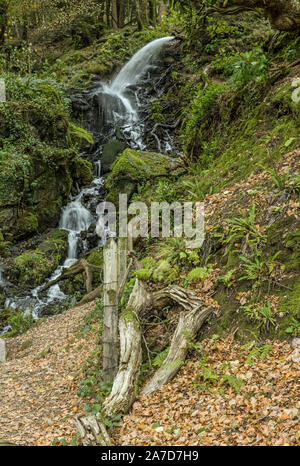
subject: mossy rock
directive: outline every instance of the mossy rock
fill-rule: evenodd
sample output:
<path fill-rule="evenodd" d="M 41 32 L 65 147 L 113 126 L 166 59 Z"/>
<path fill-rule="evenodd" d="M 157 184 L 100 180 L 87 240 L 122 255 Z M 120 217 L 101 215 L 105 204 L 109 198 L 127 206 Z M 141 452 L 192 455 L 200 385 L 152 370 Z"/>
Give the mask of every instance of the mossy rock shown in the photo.
<path fill-rule="evenodd" d="M 182 169 L 179 168 L 178 160 L 172 158 L 167 155 L 151 152 L 136 151 L 131 149 L 126 149 L 116 160 L 111 167 L 111 172 L 107 178 L 106 182 L 106 186 L 109 192 L 107 198 L 109 201 L 116 202 L 118 193 L 125 193 L 130 197 L 135 190 L 138 184 L 155 178 L 173 175 L 175 176 L 179 174 Z"/>
<path fill-rule="evenodd" d="M 68 247 L 68 233 L 64 230 L 54 230 L 44 237 L 45 238 L 35 250 L 29 250 L 24 252 L 13 260 L 11 271 L 15 280 L 21 285 L 39 286 L 54 271 L 67 255 Z"/>
<path fill-rule="evenodd" d="M 74 160 L 72 164 L 72 177 L 75 179 L 79 180 L 84 184 L 88 184 L 92 182 L 94 176 L 93 173 L 93 168 L 92 163 L 86 160 L 79 156 L 77 156 Z"/>
<path fill-rule="evenodd" d="M 15 73 L 6 72 L 3 76 L 5 80 L 8 98 L 5 105 L 0 104 L 0 141 L 5 142 L 0 144 L 0 221 L 1 229 L 5 237 L 9 235 L 9 240 L 16 241 L 27 237 L 38 231 L 44 231 L 48 227 L 54 227 L 57 221 L 61 207 L 68 200 L 74 181 L 79 184 L 88 184 L 93 178 L 92 165 L 78 156 L 78 150 L 66 136 L 71 124 L 71 106 L 61 85 L 56 82 L 51 78 L 22 77 Z"/>

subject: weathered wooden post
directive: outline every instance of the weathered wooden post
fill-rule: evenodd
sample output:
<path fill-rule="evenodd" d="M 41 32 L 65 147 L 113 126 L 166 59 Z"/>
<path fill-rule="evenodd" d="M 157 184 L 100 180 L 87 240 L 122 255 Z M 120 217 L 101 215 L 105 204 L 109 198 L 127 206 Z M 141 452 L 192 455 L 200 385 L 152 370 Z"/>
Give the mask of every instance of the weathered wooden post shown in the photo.
<path fill-rule="evenodd" d="M 127 252 L 128 254 L 127 247 L 127 239 L 126 237 L 124 238 L 119 238 L 118 241 L 118 283 L 119 287 L 122 282 L 126 272 L 127 266 Z"/>
<path fill-rule="evenodd" d="M 132 252 L 134 250 L 133 247 L 133 243 L 132 228 L 130 224 L 129 223 L 127 230 L 127 242 L 128 252 Z"/>
<path fill-rule="evenodd" d="M 118 259 L 117 244 L 114 239 L 110 239 L 104 247 L 104 270 L 103 297 L 104 301 L 103 336 L 102 340 L 103 346 L 103 363 L 104 381 L 112 383 L 117 372 L 118 368 L 118 299 L 117 295 L 118 289 Z"/>
<path fill-rule="evenodd" d="M 6 360 L 6 343 L 4 339 L 0 339 L 0 362 L 5 362 Z"/>

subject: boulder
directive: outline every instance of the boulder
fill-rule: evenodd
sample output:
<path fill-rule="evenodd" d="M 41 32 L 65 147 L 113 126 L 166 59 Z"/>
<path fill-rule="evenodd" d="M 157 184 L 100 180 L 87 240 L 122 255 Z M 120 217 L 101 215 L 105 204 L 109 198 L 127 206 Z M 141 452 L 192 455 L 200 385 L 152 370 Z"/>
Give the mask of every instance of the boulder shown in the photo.
<path fill-rule="evenodd" d="M 179 159 L 173 158 L 167 155 L 152 152 L 138 151 L 130 149 L 126 149 L 122 153 L 111 166 L 111 171 L 106 180 L 106 187 L 108 191 L 107 201 L 118 202 L 118 193 L 127 194 L 129 198 L 135 191 L 138 184 L 150 180 L 160 177 L 165 177 L 176 176 L 183 172 L 184 170 Z"/>

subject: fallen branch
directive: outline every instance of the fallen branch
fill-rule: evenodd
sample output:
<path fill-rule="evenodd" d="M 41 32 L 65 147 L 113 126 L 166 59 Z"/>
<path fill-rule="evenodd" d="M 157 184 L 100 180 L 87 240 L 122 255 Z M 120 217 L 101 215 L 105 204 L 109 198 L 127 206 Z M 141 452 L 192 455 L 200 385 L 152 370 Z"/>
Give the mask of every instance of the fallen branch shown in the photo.
<path fill-rule="evenodd" d="M 88 294 L 87 294 L 79 301 L 78 306 L 81 305 L 88 303 L 94 300 L 100 296 L 100 293 L 102 289 L 103 285 L 102 284 Z"/>
<path fill-rule="evenodd" d="M 149 314 L 149 310 L 165 307 L 174 301 L 189 313 L 183 312 L 180 316 L 178 325 L 172 340 L 170 351 L 165 363 L 154 375 L 152 379 L 146 387 L 146 393 L 150 393 L 173 378 L 179 369 L 186 356 L 190 339 L 194 338 L 204 321 L 213 311 L 213 307 L 204 308 L 203 300 L 193 292 L 177 286 L 170 286 L 151 294 L 147 292 L 142 282 L 137 279 L 127 305 L 126 310 L 121 317 L 119 323 L 120 345 L 120 362 L 118 372 L 114 381 L 111 394 L 104 403 L 104 414 L 108 415 L 128 412 L 136 397 L 136 385 L 140 370 L 142 353 L 141 345 L 142 333 L 139 320 Z"/>
<path fill-rule="evenodd" d="M 177 327 L 172 339 L 169 352 L 163 364 L 156 372 L 150 381 L 146 385 L 143 390 L 143 393 L 147 395 L 152 393 L 157 390 L 173 378 L 184 363 L 189 347 L 189 342 L 195 337 L 206 318 L 213 312 L 214 308 L 212 306 L 205 308 L 204 310 L 202 304 L 187 314 L 181 313 Z"/>
<path fill-rule="evenodd" d="M 92 292 L 92 272 L 102 272 L 103 270 L 102 268 L 88 263 L 85 259 L 82 259 L 69 268 L 64 270 L 62 274 L 56 279 L 49 282 L 45 285 L 44 290 L 47 290 L 51 287 L 60 282 L 80 273 L 85 272 L 86 274 L 86 288 L 88 293 Z"/>

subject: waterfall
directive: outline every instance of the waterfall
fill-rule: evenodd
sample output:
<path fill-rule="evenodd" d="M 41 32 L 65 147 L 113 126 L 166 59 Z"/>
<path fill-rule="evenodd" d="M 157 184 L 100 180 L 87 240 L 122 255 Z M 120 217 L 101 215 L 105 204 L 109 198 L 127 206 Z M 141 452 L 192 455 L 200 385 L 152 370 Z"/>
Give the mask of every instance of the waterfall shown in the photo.
<path fill-rule="evenodd" d="M 69 267 L 75 263 L 77 259 L 77 250 L 78 242 L 80 238 L 80 233 L 87 230 L 91 224 L 93 220 L 91 213 L 81 204 L 80 199 L 81 193 L 76 200 L 71 202 L 64 208 L 62 213 L 59 227 L 68 231 L 69 232 L 68 239 L 68 256 L 65 262 L 64 266 Z"/>
<path fill-rule="evenodd" d="M 135 85 L 139 80 L 141 76 L 147 69 L 150 66 L 151 62 L 157 59 L 162 47 L 174 38 L 170 36 L 158 39 L 151 42 L 138 51 L 130 60 L 121 70 L 110 85 L 111 92 L 117 95 L 122 95 L 125 90 L 129 86 Z"/>
<path fill-rule="evenodd" d="M 99 246 L 104 245 L 108 237 L 115 236 L 116 232 L 110 231 L 106 223 L 106 209 L 104 203 L 100 209 L 96 209 L 103 189 L 104 179 L 101 175 L 101 163 L 99 159 L 102 149 L 103 141 L 108 139 L 110 135 L 109 131 L 102 133 L 103 137 L 96 152 L 96 160 L 94 164 L 95 177 L 90 186 L 82 189 L 76 197 L 70 198 L 70 202 L 62 209 L 59 228 L 68 231 L 68 254 L 66 259 L 43 284 L 32 290 L 29 295 L 10 298 L 6 299 L 5 306 L 17 309 L 22 309 L 26 312 L 31 312 L 35 319 L 39 318 L 48 307 L 56 303 L 63 303 L 67 296 L 60 289 L 59 284 L 50 287 L 46 293 L 44 289 L 47 284 L 60 276 L 65 268 L 72 266 L 78 259 L 78 253 L 80 241 L 84 251 L 88 251 L 88 246 L 85 241 L 81 241 L 81 234 L 87 231 L 91 225 L 97 220 L 96 232 L 100 238 Z M 137 93 L 131 88 L 138 84 L 150 69 L 154 66 L 163 46 L 167 44 L 174 37 L 166 37 L 153 41 L 138 51 L 120 71 L 110 85 L 103 83 L 95 90 L 90 91 L 91 96 L 96 97 L 99 102 L 99 108 L 102 113 L 102 121 L 115 129 L 117 126 L 122 128 L 122 133 L 128 138 L 129 144 L 132 148 L 146 149 L 143 140 L 144 125 L 139 121 L 138 109 L 140 105 Z M 5 286 L 4 271 L 0 264 L 0 288 Z M 9 326 L 4 329 L 0 330 L 0 334 L 9 331 Z"/>
<path fill-rule="evenodd" d="M 170 36 L 152 41 L 141 49 L 127 62 L 114 79 L 110 85 L 102 83 L 99 89 L 99 105 L 102 115 L 102 121 L 108 124 L 121 127 L 124 133 L 132 143 L 133 147 L 142 150 L 146 147 L 142 141 L 143 130 L 144 128 L 139 120 L 137 108 L 137 94 L 133 92 L 131 88 L 136 85 L 155 63 L 164 45 L 165 45 L 174 38 Z"/>

